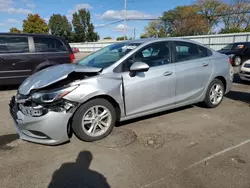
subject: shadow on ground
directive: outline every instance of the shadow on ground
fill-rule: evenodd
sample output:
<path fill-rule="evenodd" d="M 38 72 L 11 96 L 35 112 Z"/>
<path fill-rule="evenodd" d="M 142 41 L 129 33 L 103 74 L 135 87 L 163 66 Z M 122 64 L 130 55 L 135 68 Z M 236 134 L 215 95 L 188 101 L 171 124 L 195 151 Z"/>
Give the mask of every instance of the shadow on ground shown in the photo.
<path fill-rule="evenodd" d="M 250 85 L 250 82 L 248 81 L 241 80 L 238 74 L 235 74 L 233 83 L 235 83 L 243 85 Z"/>
<path fill-rule="evenodd" d="M 89 169 L 93 157 L 90 151 L 83 151 L 81 152 L 80 152 L 75 162 L 71 163 L 66 163 L 61 165 L 60 169 L 54 172 L 52 179 L 49 185 L 48 184 L 48 188 L 82 188 L 86 187 L 97 188 L 108 188 L 110 187 L 105 177 L 101 174 L 95 171 L 93 171 Z"/>
<path fill-rule="evenodd" d="M 231 91 L 225 95 L 227 98 L 237 101 L 246 102 L 244 103 L 250 104 L 250 93 L 238 91 Z"/>
<path fill-rule="evenodd" d="M 18 134 L 7 134 L 9 135 L 4 135 L 0 136 L 0 150 L 8 150 L 13 149 L 13 147 L 6 145 L 8 144 L 18 139 L 19 139 L 19 138 Z"/>
<path fill-rule="evenodd" d="M 0 91 L 4 91 L 13 90 L 17 90 L 19 86 L 20 85 L 8 85 L 4 86 L 0 86 Z"/>

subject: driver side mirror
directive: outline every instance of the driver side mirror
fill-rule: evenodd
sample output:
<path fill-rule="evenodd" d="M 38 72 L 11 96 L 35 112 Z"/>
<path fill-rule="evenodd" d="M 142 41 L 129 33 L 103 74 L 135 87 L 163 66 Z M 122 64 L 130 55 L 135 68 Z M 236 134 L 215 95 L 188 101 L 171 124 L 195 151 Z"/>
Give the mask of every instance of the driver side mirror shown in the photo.
<path fill-rule="evenodd" d="M 149 69 L 149 65 L 143 62 L 135 62 L 135 64 L 134 62 L 130 68 L 130 74 L 131 76 L 135 76 L 137 72 L 147 72 Z"/>
<path fill-rule="evenodd" d="M 149 65 L 143 62 L 135 62 L 135 64 L 134 62 L 130 68 L 130 71 L 133 72 L 147 72 L 149 69 Z"/>

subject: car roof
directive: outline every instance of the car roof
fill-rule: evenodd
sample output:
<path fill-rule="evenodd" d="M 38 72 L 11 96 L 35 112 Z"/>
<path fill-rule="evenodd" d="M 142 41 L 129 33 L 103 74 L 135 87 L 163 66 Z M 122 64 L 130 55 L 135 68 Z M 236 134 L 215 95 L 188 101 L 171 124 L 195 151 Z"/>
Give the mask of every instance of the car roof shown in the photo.
<path fill-rule="evenodd" d="M 55 35 L 47 34 L 40 34 L 26 33 L 1 33 L 0 31 L 0 37 L 2 35 L 7 36 L 5 35 L 9 36 L 7 35 L 12 36 L 32 36 L 30 37 L 35 36 L 45 37 L 58 38 L 62 38 L 60 37 Z"/>
<path fill-rule="evenodd" d="M 148 42 L 167 41 L 177 41 L 190 42 L 198 44 L 199 44 L 203 45 L 200 43 L 198 43 L 193 40 L 187 39 L 177 38 L 171 37 L 167 37 L 165 38 L 151 38 L 139 39 L 135 39 L 123 41 L 121 42 L 134 43 L 144 43 Z"/>
<path fill-rule="evenodd" d="M 211 51 L 215 51 L 213 49 L 208 46 L 207 46 L 203 44 L 190 39 L 177 38 L 173 37 L 167 37 L 165 38 L 150 38 L 140 39 L 136 39 L 123 41 L 121 42 L 133 43 L 137 43 L 141 44 L 153 42 L 169 41 L 172 41 L 187 42 L 191 43 L 205 47 L 211 50 Z"/>

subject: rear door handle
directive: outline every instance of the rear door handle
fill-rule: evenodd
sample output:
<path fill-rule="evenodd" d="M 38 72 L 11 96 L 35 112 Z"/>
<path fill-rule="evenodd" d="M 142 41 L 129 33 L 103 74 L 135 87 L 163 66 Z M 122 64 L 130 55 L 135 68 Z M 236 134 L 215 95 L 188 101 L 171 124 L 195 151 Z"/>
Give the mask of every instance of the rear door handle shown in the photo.
<path fill-rule="evenodd" d="M 166 72 L 162 75 L 166 76 L 169 76 L 173 74 L 173 72 L 169 71 Z"/>
<path fill-rule="evenodd" d="M 204 67 L 206 67 L 210 64 L 208 63 L 202 63 L 203 68 Z"/>
<path fill-rule="evenodd" d="M 0 62 L 4 61 L 4 58 L 0 58 Z"/>

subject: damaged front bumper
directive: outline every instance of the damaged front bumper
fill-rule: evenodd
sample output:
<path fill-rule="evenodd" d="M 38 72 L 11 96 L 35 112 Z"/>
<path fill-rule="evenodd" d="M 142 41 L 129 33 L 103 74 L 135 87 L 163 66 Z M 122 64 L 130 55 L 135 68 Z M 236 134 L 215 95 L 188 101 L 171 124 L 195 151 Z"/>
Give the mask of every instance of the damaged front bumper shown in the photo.
<path fill-rule="evenodd" d="M 15 102 L 15 97 L 13 96 L 10 103 L 10 113 L 13 119 L 18 133 L 21 139 L 37 143 L 49 145 L 55 145 L 63 143 L 69 141 L 68 130 L 69 121 L 73 113 L 71 110 L 57 111 L 48 110 L 45 114 L 35 117 L 23 112 L 23 110 L 19 108 L 19 104 Z"/>

